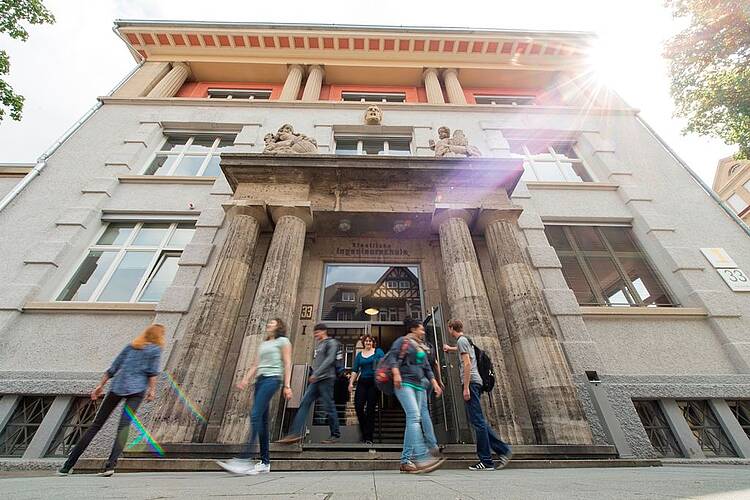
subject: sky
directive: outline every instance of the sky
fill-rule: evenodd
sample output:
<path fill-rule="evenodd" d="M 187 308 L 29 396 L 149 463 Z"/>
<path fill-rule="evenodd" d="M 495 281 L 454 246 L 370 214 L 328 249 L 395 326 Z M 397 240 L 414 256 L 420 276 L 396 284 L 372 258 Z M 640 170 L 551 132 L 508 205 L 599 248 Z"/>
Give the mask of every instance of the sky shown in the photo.
<path fill-rule="evenodd" d="M 734 153 L 735 149 L 717 139 L 681 134 L 685 121 L 673 117 L 673 103 L 669 94 L 667 63 L 661 56 L 664 41 L 684 26 L 685 20 L 674 20 L 662 0 L 525 0 L 521 2 L 463 0 L 459 2 L 380 0 L 374 4 L 336 0 L 265 2 L 170 0 L 148 1 L 124 0 L 43 0 L 58 20 L 54 25 L 31 26 L 29 41 L 21 43 L 0 34 L 0 46 L 9 52 L 12 70 L 7 80 L 26 100 L 22 121 L 15 122 L 6 117 L 0 124 L 0 162 L 33 162 L 47 149 L 95 103 L 97 96 L 106 95 L 136 64 L 123 43 L 111 30 L 115 19 L 155 19 L 221 21 L 323 23 L 590 31 L 599 36 L 596 64 L 605 82 L 625 99 L 707 183 L 711 185 L 718 160 Z"/>

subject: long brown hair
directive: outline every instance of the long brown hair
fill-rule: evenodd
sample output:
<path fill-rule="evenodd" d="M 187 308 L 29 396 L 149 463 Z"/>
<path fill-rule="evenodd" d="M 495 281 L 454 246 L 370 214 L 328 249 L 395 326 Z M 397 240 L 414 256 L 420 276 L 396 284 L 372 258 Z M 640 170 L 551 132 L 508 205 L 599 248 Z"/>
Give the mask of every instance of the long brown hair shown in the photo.
<path fill-rule="evenodd" d="M 145 328 L 131 343 L 131 346 L 136 349 L 143 349 L 148 344 L 154 344 L 163 348 L 165 345 L 165 328 L 163 324 L 154 323 Z"/>
<path fill-rule="evenodd" d="M 280 318 L 274 318 L 271 320 L 276 322 L 276 327 L 274 331 L 274 337 L 276 338 L 283 337 L 287 336 L 287 328 L 285 322 Z"/>

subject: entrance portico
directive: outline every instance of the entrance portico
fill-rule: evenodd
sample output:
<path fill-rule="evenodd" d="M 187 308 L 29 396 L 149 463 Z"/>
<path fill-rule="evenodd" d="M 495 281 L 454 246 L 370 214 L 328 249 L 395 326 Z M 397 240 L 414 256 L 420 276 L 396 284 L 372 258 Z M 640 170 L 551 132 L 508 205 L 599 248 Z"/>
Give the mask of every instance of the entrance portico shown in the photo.
<path fill-rule="evenodd" d="M 340 326 L 364 327 L 381 321 L 345 315 L 327 320 L 323 309 L 326 267 L 336 264 L 392 266 L 401 269 L 418 268 L 420 299 L 411 303 L 421 319 L 437 309 L 444 314 L 441 323 L 449 316 L 460 317 L 477 344 L 493 358 L 498 380 L 485 408 L 490 422 L 513 444 L 592 444 L 591 432 L 575 393 L 568 367 L 538 289 L 521 252 L 522 246 L 513 228 L 520 211 L 508 199 L 522 173 L 521 160 L 486 158 L 363 157 L 351 158 L 329 155 L 272 155 L 231 153 L 222 155 L 222 167 L 235 195 L 228 209 L 230 229 L 246 219 L 253 230 L 229 231 L 221 256 L 242 261 L 244 272 L 215 272 L 195 311 L 190 330 L 166 368 L 205 415 L 215 415 L 208 423 L 197 422 L 187 409 L 174 404 L 171 392 L 163 393 L 154 424 L 157 439 L 164 443 L 243 443 L 247 434 L 247 416 L 251 397 L 220 381 L 222 368 L 236 380 L 250 366 L 268 319 L 276 316 L 288 321 L 296 366 L 310 363 L 313 348 L 312 325 L 321 320 Z M 460 394 L 458 386 L 445 393 L 449 410 L 442 411 L 448 436 L 457 442 L 471 439 L 459 401 L 451 401 L 451 393 Z M 260 231 L 274 229 L 257 286 L 247 287 L 247 267 L 255 257 L 252 251 Z M 255 292 L 245 331 L 235 330 L 238 295 Z M 275 416 L 273 436 L 278 436 L 291 411 L 277 401 L 270 415 Z M 482 271 L 474 244 L 485 239 L 491 261 L 491 272 Z M 490 280 L 500 291 L 501 303 L 491 303 L 485 284 Z M 509 339 L 504 341 L 493 317 L 504 315 Z M 202 373 L 199 382 L 189 383 L 197 378 L 182 372 Z M 435 324 L 433 333 L 442 332 L 443 324 Z M 210 349 L 205 349 L 207 337 L 213 339 Z"/>

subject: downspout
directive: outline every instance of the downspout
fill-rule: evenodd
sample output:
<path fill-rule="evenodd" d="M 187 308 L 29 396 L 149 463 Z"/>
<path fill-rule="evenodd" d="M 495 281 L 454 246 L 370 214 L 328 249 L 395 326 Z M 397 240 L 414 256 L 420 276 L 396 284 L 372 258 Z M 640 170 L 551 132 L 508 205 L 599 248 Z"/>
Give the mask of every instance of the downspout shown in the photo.
<path fill-rule="evenodd" d="M 664 140 L 646 122 L 636 115 L 636 118 L 656 140 L 660 142 L 669 153 L 688 173 L 713 200 L 727 213 L 734 222 L 736 222 L 745 233 L 750 237 L 750 227 L 725 203 L 721 199 L 697 174 L 697 173 L 690 168 Z"/>
<path fill-rule="evenodd" d="M 98 101 L 75 123 L 49 148 L 38 158 L 35 165 L 14 188 L 4 196 L 0 202 L 0 212 L 8 206 L 31 182 L 35 177 L 39 176 L 47 165 L 47 161 L 51 155 L 89 119 L 102 105 L 102 101 Z M 111 95 L 115 92 L 146 62 L 142 59 L 122 80 L 121 79 L 107 95 Z"/>

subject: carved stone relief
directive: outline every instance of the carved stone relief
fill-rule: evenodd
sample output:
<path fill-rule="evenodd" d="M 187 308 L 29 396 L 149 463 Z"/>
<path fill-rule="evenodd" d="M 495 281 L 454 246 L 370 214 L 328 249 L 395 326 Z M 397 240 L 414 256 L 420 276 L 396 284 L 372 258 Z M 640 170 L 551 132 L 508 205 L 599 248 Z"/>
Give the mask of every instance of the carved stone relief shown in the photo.
<path fill-rule="evenodd" d="M 481 156 L 481 152 L 474 146 L 468 144 L 468 140 L 463 131 L 459 129 L 455 130 L 452 137 L 450 137 L 450 128 L 443 126 L 438 129 L 438 141 L 429 140 L 430 147 L 435 153 L 434 157 L 476 157 Z"/>
<path fill-rule="evenodd" d="M 276 134 L 269 133 L 264 136 L 265 147 L 262 153 L 269 154 L 292 154 L 315 153 L 319 152 L 316 140 L 301 133 L 296 133 L 290 124 L 284 124 L 278 130 Z"/>

